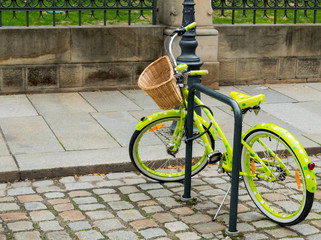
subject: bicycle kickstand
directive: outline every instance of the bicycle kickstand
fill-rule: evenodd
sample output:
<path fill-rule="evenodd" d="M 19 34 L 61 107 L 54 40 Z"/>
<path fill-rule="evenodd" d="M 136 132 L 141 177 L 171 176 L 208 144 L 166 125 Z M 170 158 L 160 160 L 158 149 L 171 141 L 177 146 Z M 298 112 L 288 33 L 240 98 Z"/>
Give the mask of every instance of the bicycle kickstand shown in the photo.
<path fill-rule="evenodd" d="M 230 186 L 225 194 L 225 195 L 216 213 L 213 219 L 212 220 L 213 222 L 216 221 L 218 215 L 227 197 L 231 189 L 231 184 Z"/>

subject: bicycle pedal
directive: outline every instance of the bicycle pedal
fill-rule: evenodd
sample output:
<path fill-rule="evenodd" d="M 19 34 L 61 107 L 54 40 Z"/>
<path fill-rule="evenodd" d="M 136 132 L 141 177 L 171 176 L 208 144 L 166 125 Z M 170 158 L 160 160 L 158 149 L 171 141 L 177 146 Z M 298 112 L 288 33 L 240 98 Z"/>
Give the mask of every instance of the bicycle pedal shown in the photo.
<path fill-rule="evenodd" d="M 223 156 L 221 152 L 214 152 L 216 153 L 212 153 L 208 155 L 208 163 L 210 164 L 214 164 L 222 159 L 222 155 Z"/>

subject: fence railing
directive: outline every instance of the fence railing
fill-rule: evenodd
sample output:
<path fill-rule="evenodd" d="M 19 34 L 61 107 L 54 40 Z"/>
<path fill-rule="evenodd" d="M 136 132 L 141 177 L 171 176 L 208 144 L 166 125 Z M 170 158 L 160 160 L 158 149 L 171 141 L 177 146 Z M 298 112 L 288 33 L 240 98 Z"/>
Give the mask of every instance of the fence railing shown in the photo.
<path fill-rule="evenodd" d="M 278 20 L 283 19 L 281 20 L 290 18 L 293 19 L 293 23 L 297 23 L 299 17 L 302 18 L 311 18 L 311 22 L 315 23 L 321 21 L 321 0 L 212 0 L 212 7 L 214 11 L 220 11 L 220 17 L 225 17 L 227 12 L 229 13 L 233 25 L 237 16 L 242 18 L 249 16 L 247 15 L 252 15 L 254 25 L 257 21 L 258 15 L 264 18 L 273 18 L 273 23 L 276 24 Z M 236 12 L 240 13 L 236 16 Z"/>
<path fill-rule="evenodd" d="M 55 26 L 58 16 L 61 21 L 69 20 L 76 16 L 78 19 L 78 25 L 82 25 L 83 12 L 89 12 L 89 18 L 98 19 L 97 14 L 99 17 L 105 26 L 108 19 L 107 13 L 111 13 L 111 19 L 119 18 L 122 12 L 127 12 L 126 16 L 128 19 L 128 25 L 130 25 L 132 21 L 132 12 L 136 12 L 136 18 L 145 18 L 145 12 L 151 12 L 152 24 L 156 25 L 157 0 L 0 0 L 0 28 L 3 24 L 3 19 L 5 14 L 7 18 L 9 14 L 11 18 L 7 21 L 21 20 L 22 15 L 25 20 L 25 25 L 29 27 L 30 20 L 35 21 L 45 19 L 52 18 L 52 25 Z"/>

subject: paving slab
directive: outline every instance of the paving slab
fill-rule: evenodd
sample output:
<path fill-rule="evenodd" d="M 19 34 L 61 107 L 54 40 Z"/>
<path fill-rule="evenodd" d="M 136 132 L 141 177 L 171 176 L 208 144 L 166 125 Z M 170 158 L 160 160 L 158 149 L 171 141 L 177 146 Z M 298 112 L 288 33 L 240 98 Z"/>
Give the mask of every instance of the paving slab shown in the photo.
<path fill-rule="evenodd" d="M 37 112 L 34 108 L 26 96 L 27 95 L 10 95 L 6 96 L 0 96 L 0 118 L 17 117 L 35 116 L 39 114 Z"/>
<path fill-rule="evenodd" d="M 321 117 L 320 115 L 310 111 L 307 109 L 295 103 L 284 103 L 282 104 L 270 104 L 262 105 L 262 109 L 267 112 L 276 117 L 300 130 L 304 133 L 311 134 L 321 133 Z"/>
<path fill-rule="evenodd" d="M 0 156 L 9 156 L 10 154 L 8 148 L 4 139 L 2 135 L 0 135 Z"/>
<path fill-rule="evenodd" d="M 316 145 L 320 147 L 321 145 L 321 134 L 304 134 L 303 136 L 312 141 L 315 143 L 316 143 Z"/>
<path fill-rule="evenodd" d="M 121 91 L 124 95 L 132 101 L 141 108 L 144 109 L 153 109 L 157 111 L 160 111 L 160 109 L 158 106 L 151 97 L 148 96 L 145 91 L 141 90 L 127 90 L 125 91 Z"/>
<path fill-rule="evenodd" d="M 113 148 L 119 146 L 117 142 L 111 137 L 89 113 L 82 113 L 64 114 L 45 114 L 44 118 L 48 123 L 55 134 L 66 150 L 83 150 L 90 149 Z"/>
<path fill-rule="evenodd" d="M 67 113 L 90 112 L 97 112 L 86 100 L 82 98 L 80 94 L 76 93 L 52 93 L 50 94 L 29 94 L 28 97 L 37 110 L 41 114 L 47 114 L 56 113 L 54 114 L 63 113 Z"/>
<path fill-rule="evenodd" d="M 102 113 L 92 113 L 92 115 L 106 130 L 112 137 L 116 139 L 116 141 L 124 147 L 129 145 L 129 141 L 134 131 L 136 125 L 139 121 L 127 112 L 106 112 Z"/>
<path fill-rule="evenodd" d="M 317 144 L 310 140 L 305 137 L 307 133 L 305 133 L 294 126 L 286 122 L 286 119 L 281 120 L 278 117 L 263 110 L 261 110 L 257 116 L 254 112 L 248 112 L 245 116 L 243 122 L 249 125 L 250 126 L 255 126 L 256 124 L 263 123 L 272 123 L 284 128 L 285 129 L 295 136 L 299 141 L 305 148 L 314 148 L 319 147 L 318 144 Z M 244 131 L 242 132 L 245 132 L 245 128 Z"/>
<path fill-rule="evenodd" d="M 307 83 L 306 85 L 310 87 L 318 90 L 321 91 L 321 83 Z"/>
<path fill-rule="evenodd" d="M 1 164 L 0 173 L 0 181 L 10 181 L 14 180 L 19 179 L 19 175 L 18 171 L 19 171 L 18 167 L 14 160 L 12 156 L 1 156 L 0 159 L 0 166 Z"/>
<path fill-rule="evenodd" d="M 321 93 L 320 91 L 315 89 L 316 88 L 309 87 L 309 84 L 301 83 L 297 83 L 299 84 L 279 84 L 269 85 L 270 88 L 285 95 L 298 101 L 321 101 Z"/>
<path fill-rule="evenodd" d="M 127 147 L 126 148 L 117 147 L 119 148 L 108 149 L 92 150 L 70 151 L 51 153 L 41 153 L 18 155 L 16 157 L 17 162 L 20 167 L 21 178 L 40 178 L 48 176 L 66 176 L 76 174 L 83 174 L 97 172 L 116 172 L 133 169 L 135 168 L 130 161 Z"/>
<path fill-rule="evenodd" d="M 104 92 L 84 92 L 80 93 L 92 106 L 100 112 L 111 111 L 125 111 L 136 110 L 140 110 L 142 109 L 138 106 L 123 94 L 121 92 L 117 91 L 108 91 Z"/>
<path fill-rule="evenodd" d="M 55 152 L 63 151 L 63 149 L 50 129 L 44 120 L 41 116 L 34 116 L 32 117 L 0 118 L 0 125 L 4 134 L 6 140 L 9 146 L 12 153 L 15 154 L 36 153 Z"/>
<path fill-rule="evenodd" d="M 305 109 L 316 114 L 320 116 L 321 119 L 321 101 L 310 101 L 308 102 L 300 102 L 295 104 L 295 105 Z M 321 95 L 321 92 L 320 93 Z"/>
<path fill-rule="evenodd" d="M 245 92 L 250 95 L 266 94 L 265 95 L 265 103 L 286 103 L 297 102 L 296 100 L 286 96 L 270 88 L 269 89 L 269 85 L 265 86 L 257 85 L 250 85 L 248 86 L 237 86 L 239 89 Z"/>

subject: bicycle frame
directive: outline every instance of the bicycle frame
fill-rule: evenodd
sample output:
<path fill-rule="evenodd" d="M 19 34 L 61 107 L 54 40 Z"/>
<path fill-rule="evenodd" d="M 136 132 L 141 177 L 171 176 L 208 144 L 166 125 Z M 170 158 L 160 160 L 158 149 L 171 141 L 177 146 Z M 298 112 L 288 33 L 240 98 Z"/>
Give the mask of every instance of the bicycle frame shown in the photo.
<path fill-rule="evenodd" d="M 208 109 L 203 109 L 203 111 L 213 125 L 209 130 L 209 132 L 213 137 L 216 142 L 217 138 L 214 128 L 217 133 L 222 139 L 226 150 L 224 153 L 223 169 L 228 172 L 232 172 L 232 162 L 233 150 L 223 131 L 217 122 L 214 117 Z M 244 133 L 240 143 L 251 153 L 252 157 L 255 161 L 260 162 L 264 169 L 265 174 L 255 174 L 240 172 L 240 176 L 247 176 L 260 178 L 265 179 L 269 181 L 275 181 L 276 179 L 271 170 L 267 167 L 267 163 L 269 166 L 274 165 L 272 161 L 265 159 L 261 159 L 253 150 L 243 139 Z M 201 134 L 205 131 L 203 125 L 207 128 L 209 127 L 209 123 L 205 119 L 198 115 L 194 111 L 194 117 L 195 125 L 198 129 L 200 134 Z M 284 170 L 285 174 L 289 175 L 291 173 L 288 169 L 283 163 L 281 159 L 264 143 L 260 139 L 260 144 L 269 151 L 270 151 L 280 165 Z M 206 153 L 210 154 L 214 152 L 206 135 L 204 133 L 201 137 L 206 149 Z M 182 90 L 184 105 L 183 109 L 188 105 L 186 100 L 189 92 L 186 86 Z M 200 99 L 196 95 L 194 100 L 197 105 L 204 105 Z M 176 141 L 175 146 L 178 147 L 180 143 Z M 183 111 L 180 107 L 181 114 L 186 111 Z M 185 116 L 181 119 L 185 119 Z M 176 139 L 178 140 L 182 138 Z"/>

